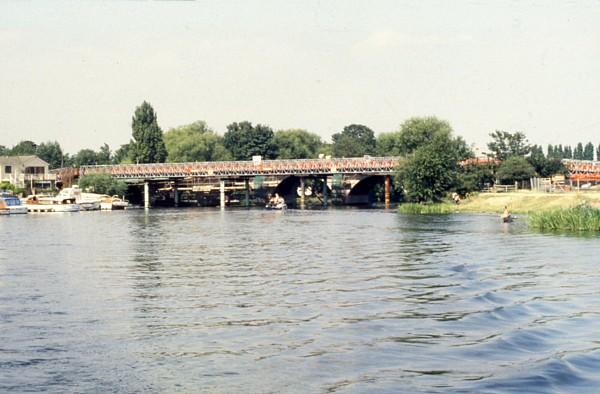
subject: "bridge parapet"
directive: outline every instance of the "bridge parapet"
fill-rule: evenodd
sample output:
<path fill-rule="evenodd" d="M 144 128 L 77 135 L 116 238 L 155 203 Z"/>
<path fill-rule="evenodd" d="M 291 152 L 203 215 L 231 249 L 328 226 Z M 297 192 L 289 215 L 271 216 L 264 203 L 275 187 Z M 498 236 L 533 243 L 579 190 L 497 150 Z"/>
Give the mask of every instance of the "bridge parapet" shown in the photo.
<path fill-rule="evenodd" d="M 577 180 L 586 182 L 589 181 L 600 181 L 600 161 L 582 160 L 577 160 L 566 159 L 561 160 L 569 172 L 569 178 L 573 180 Z"/>
<path fill-rule="evenodd" d="M 103 165 L 97 166 L 83 166 L 79 168 L 76 175 L 81 176 L 89 174 L 109 174 L 114 177 L 125 179 L 138 179 L 196 177 L 225 177 L 271 175 L 326 175 L 339 173 L 346 174 L 392 174 L 401 159 L 397 157 L 364 157 L 362 158 L 305 159 L 295 160 L 261 160 L 260 162 L 246 161 L 204 162 L 172 163 Z M 56 173 L 66 170 L 73 174 L 73 169 L 59 169 Z"/>

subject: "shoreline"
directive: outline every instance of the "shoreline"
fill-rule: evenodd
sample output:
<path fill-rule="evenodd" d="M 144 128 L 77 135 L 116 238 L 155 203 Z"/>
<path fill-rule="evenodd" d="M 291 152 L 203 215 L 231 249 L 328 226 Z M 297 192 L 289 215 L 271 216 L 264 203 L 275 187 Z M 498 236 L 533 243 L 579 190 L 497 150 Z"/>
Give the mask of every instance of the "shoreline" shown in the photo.
<path fill-rule="evenodd" d="M 522 191 L 503 193 L 480 193 L 460 201 L 460 204 L 453 207 L 457 212 L 486 213 L 492 213 L 497 214 L 502 213 L 506 205 L 511 213 L 527 214 L 528 213 L 560 209 L 572 208 L 583 203 L 587 203 L 594 208 L 600 208 L 600 192 L 596 191 L 553 193 L 548 193 L 528 191 Z"/>

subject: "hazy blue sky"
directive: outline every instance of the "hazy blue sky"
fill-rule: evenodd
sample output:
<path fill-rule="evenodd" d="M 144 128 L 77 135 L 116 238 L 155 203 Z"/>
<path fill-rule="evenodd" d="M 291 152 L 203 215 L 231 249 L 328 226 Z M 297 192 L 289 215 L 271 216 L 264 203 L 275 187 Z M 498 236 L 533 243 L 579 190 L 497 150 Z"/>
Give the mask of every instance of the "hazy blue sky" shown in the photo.
<path fill-rule="evenodd" d="M 186 2 L 0 1 L 0 144 L 10 146 L 25 138 L 37 141 L 57 140 L 71 154 L 84 147 L 98 149 L 105 141 L 114 149 L 130 140 L 132 111 L 145 99 L 155 107 L 162 130 L 202 119 L 221 134 L 229 122 L 245 120 L 269 125 L 273 128 L 304 128 L 326 139 L 349 123 L 364 123 L 377 133 L 396 130 L 401 122 L 412 116 L 435 115 L 449 121 L 458 135 L 483 147 L 494 129 L 525 131 L 532 143 L 555 143 L 600 142 L 600 1 L 591 1 L 313 1 L 214 1 Z"/>

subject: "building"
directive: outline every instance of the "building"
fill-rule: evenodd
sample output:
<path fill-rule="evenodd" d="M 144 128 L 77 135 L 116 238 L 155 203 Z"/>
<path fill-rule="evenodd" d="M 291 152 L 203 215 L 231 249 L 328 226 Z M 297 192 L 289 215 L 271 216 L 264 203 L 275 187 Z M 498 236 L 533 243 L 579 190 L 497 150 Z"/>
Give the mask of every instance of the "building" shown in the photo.
<path fill-rule="evenodd" d="M 29 156 L 0 156 L 0 182 L 8 182 L 18 187 L 31 191 L 35 189 L 49 189 L 53 187 L 55 182 L 56 176 L 49 173 L 49 164 L 35 155 Z"/>

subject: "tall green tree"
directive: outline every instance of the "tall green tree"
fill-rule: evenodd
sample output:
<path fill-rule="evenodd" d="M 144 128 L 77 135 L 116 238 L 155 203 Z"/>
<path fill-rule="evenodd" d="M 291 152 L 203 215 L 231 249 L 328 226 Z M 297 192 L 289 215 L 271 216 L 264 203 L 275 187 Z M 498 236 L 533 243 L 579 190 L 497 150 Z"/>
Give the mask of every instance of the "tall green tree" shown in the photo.
<path fill-rule="evenodd" d="M 131 157 L 131 146 L 129 142 L 120 146 L 114 153 L 111 160 L 111 164 L 131 164 L 133 161 Z"/>
<path fill-rule="evenodd" d="M 166 160 L 169 162 L 211 161 L 216 161 L 231 160 L 231 155 L 224 145 L 222 137 L 218 135 L 212 130 L 202 121 L 198 121 L 193 123 L 168 130 L 164 135 L 164 140 L 168 155 Z"/>
<path fill-rule="evenodd" d="M 42 143 L 38 146 L 36 152 L 37 156 L 48 163 L 50 169 L 55 169 L 64 166 L 64 156 L 63 151 L 60 145 L 57 141 L 52 142 L 48 141 L 49 142 Z"/>
<path fill-rule="evenodd" d="M 492 141 L 487 144 L 489 150 L 493 153 L 494 157 L 502 161 L 510 157 L 516 156 L 517 157 L 523 157 L 531 151 L 531 147 L 524 133 L 520 132 L 516 132 L 512 133 L 504 131 L 497 130 L 490 134 Z"/>
<path fill-rule="evenodd" d="M 108 144 L 104 143 L 96 154 L 96 161 L 98 165 L 104 165 L 111 164 L 112 161 L 111 152 L 110 148 Z"/>
<path fill-rule="evenodd" d="M 239 123 L 235 122 L 227 126 L 227 131 L 224 135 L 224 145 L 231 153 L 235 160 L 248 160 L 255 156 L 259 155 L 266 159 L 273 159 L 277 157 L 277 147 L 274 142 L 274 132 L 269 126 L 258 124 L 254 127 L 251 122 L 243 121 Z"/>
<path fill-rule="evenodd" d="M 464 152 L 468 152 L 468 148 L 461 139 L 455 138 L 447 132 L 443 132 L 435 134 L 429 142 L 421 142 L 421 145 L 416 147 L 399 166 L 396 178 L 399 185 L 409 200 L 418 202 L 433 201 L 440 201 L 447 192 L 459 185 L 459 161 L 465 159 Z"/>
<path fill-rule="evenodd" d="M 450 140 L 453 131 L 449 123 L 432 116 L 433 117 L 414 117 L 407 120 L 400 125 L 399 135 L 397 139 L 396 148 L 400 155 L 406 155 L 411 153 L 418 148 L 432 142 L 436 136 L 443 135 Z"/>
<path fill-rule="evenodd" d="M 316 134 L 307 131 L 302 129 L 291 129 L 287 130 L 279 130 L 275 133 L 274 142 L 277 147 L 278 153 L 278 157 L 281 159 L 301 159 L 316 158 L 319 153 L 323 153 L 321 148 L 323 144 L 320 137 Z"/>
<path fill-rule="evenodd" d="M 10 153 L 10 149 L 6 148 L 4 145 L 0 145 L 0 156 L 8 156 Z"/>
<path fill-rule="evenodd" d="M 376 145 L 376 154 L 380 156 L 399 156 L 404 154 L 402 147 L 402 133 L 399 131 L 392 132 L 380 133 L 377 138 Z"/>
<path fill-rule="evenodd" d="M 524 181 L 528 180 L 532 177 L 536 176 L 535 170 L 526 158 L 519 156 L 512 156 L 504 160 L 497 170 L 496 175 L 499 181 L 504 184 L 511 184 L 516 181 Z"/>
<path fill-rule="evenodd" d="M 94 165 L 98 164 L 98 160 L 97 155 L 95 151 L 91 149 L 81 149 L 78 153 L 74 155 L 73 160 L 73 164 L 77 167 L 89 165 Z"/>
<path fill-rule="evenodd" d="M 11 149 L 10 154 L 10 155 L 17 156 L 32 155 L 36 155 L 37 151 L 37 144 L 32 141 L 26 140 L 20 142 Z"/>
<path fill-rule="evenodd" d="M 114 178 L 108 174 L 92 174 L 83 176 L 79 181 L 79 187 L 83 190 L 99 194 L 116 195 L 124 195 L 127 190 L 127 184 L 121 180 Z"/>
<path fill-rule="evenodd" d="M 584 146 L 583 151 L 583 160 L 594 160 L 594 145 L 590 142 L 589 142 Z"/>
<path fill-rule="evenodd" d="M 578 160 L 583 160 L 584 152 L 583 144 L 580 142 L 579 142 L 573 152 L 573 159 Z"/>
<path fill-rule="evenodd" d="M 333 147 L 333 155 L 336 157 L 358 157 L 366 155 L 374 155 L 376 151 L 376 140 L 374 136 L 374 132 L 366 126 L 358 124 L 350 124 L 352 125 L 345 126 L 341 133 L 336 133 L 332 135 Z"/>
<path fill-rule="evenodd" d="M 135 163 L 161 163 L 165 161 L 167 156 L 166 148 L 163 139 L 163 133 L 157 122 L 157 116 L 153 108 L 148 102 L 144 101 L 140 106 L 136 108 L 132 121 L 132 131 L 133 139 L 130 144 L 132 159 Z"/>
<path fill-rule="evenodd" d="M 600 143 L 598 143 L 598 145 L 596 147 L 596 160 L 599 161 L 600 161 Z"/>

